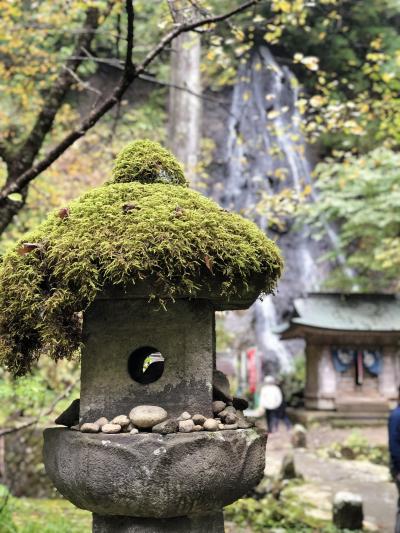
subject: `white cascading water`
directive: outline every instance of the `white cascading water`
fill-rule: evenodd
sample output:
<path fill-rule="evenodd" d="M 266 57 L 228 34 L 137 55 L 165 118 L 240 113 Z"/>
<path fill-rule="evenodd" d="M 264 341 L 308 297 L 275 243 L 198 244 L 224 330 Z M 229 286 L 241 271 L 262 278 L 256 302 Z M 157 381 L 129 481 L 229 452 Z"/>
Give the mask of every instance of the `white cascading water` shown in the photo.
<path fill-rule="evenodd" d="M 305 144 L 301 129 L 301 117 L 296 105 L 299 94 L 299 84 L 289 68 L 278 64 L 266 46 L 261 46 L 254 50 L 249 61 L 241 66 L 238 75 L 238 81 L 233 90 L 227 138 L 224 153 L 224 190 L 214 194 L 225 207 L 235 210 L 250 213 L 261 228 L 267 230 L 269 224 L 265 214 L 253 210 L 264 194 L 274 195 L 284 189 L 292 189 L 300 193 L 307 184 L 311 184 L 310 168 Z M 321 245 L 312 240 L 305 230 L 295 230 L 288 220 L 288 231 L 275 233 L 285 258 L 286 268 L 277 295 L 267 297 L 253 305 L 255 335 L 257 344 L 263 356 L 265 369 L 269 372 L 288 371 L 291 367 L 292 357 L 286 346 L 273 331 L 291 305 L 293 299 L 307 292 L 318 289 L 324 274 L 317 260 L 321 252 Z"/>

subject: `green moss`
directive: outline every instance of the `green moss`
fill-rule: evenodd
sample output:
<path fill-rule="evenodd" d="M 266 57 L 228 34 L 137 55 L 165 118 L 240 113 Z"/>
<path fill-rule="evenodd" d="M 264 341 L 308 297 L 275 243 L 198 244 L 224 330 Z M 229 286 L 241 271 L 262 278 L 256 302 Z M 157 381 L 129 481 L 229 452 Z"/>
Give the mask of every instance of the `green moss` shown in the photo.
<path fill-rule="evenodd" d="M 158 183 L 147 185 L 137 182 L 109 184 L 90 191 L 69 205 L 69 209 L 51 214 L 45 222 L 30 234 L 5 256 L 0 271 L 0 361 L 15 375 L 25 374 L 44 349 L 55 359 L 72 357 L 80 345 L 81 312 L 85 310 L 104 286 L 113 285 L 127 286 L 145 279 L 151 284 L 150 297 L 165 301 L 184 294 L 195 297 L 200 289 L 208 289 L 228 299 L 255 284 L 260 291 L 267 293 L 272 292 L 283 267 L 278 247 L 251 222 L 221 209 L 216 203 L 185 187 Z M 35 246 L 23 245 L 28 242 Z"/>
<path fill-rule="evenodd" d="M 132 182 L 137 181 L 144 183 L 167 183 L 179 185 L 187 185 L 182 166 L 172 154 L 158 143 L 148 140 L 138 140 L 127 145 L 118 155 L 113 170 L 113 178 L 110 183 Z"/>

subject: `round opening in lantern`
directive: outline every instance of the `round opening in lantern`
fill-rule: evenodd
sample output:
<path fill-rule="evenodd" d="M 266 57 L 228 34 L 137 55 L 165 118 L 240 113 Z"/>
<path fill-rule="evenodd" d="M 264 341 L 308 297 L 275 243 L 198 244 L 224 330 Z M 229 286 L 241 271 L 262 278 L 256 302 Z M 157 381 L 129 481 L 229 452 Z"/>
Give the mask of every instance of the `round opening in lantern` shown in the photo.
<path fill-rule="evenodd" d="M 153 347 L 145 346 L 133 351 L 129 357 L 128 362 L 128 370 L 129 374 L 133 380 L 139 383 L 144 384 L 152 383 L 160 379 L 164 371 L 164 358 L 158 349 Z"/>

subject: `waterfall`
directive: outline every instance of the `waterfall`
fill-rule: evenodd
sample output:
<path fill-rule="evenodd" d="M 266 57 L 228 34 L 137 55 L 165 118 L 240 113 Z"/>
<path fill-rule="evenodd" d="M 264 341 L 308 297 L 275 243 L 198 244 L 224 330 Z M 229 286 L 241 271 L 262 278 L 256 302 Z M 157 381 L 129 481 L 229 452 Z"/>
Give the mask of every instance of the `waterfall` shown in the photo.
<path fill-rule="evenodd" d="M 301 193 L 307 184 L 311 184 L 310 169 L 305 142 L 301 130 L 301 118 L 297 106 L 300 87 L 296 78 L 287 66 L 279 65 L 267 47 L 262 45 L 253 51 L 248 61 L 239 67 L 238 80 L 233 89 L 225 144 L 221 151 L 224 164 L 223 175 L 223 190 L 212 193 L 224 207 L 250 214 L 262 229 L 267 230 L 268 222 L 266 215 L 255 211 L 254 206 L 259 203 L 263 194 L 273 195 L 287 188 Z M 255 303 L 252 309 L 256 341 L 268 369 L 273 372 L 290 370 L 292 357 L 286 345 L 273 333 L 273 329 L 290 307 L 294 298 L 312 290 L 317 290 L 325 274 L 316 260 L 322 252 L 321 246 L 310 238 L 306 231 L 293 229 L 289 223 L 289 230 L 276 235 L 285 259 L 286 267 L 277 295 L 267 297 Z"/>

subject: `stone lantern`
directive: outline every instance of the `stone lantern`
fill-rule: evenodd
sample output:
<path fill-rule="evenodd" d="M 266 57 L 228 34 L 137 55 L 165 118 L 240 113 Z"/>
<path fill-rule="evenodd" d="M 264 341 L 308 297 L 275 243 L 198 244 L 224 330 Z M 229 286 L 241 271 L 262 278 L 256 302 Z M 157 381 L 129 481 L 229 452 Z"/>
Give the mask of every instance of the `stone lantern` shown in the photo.
<path fill-rule="evenodd" d="M 226 378 L 215 370 L 215 310 L 247 309 L 261 293 L 272 292 L 282 267 L 279 250 L 254 224 L 224 210 L 188 188 L 180 165 L 170 153 L 151 141 L 135 141 L 118 156 L 111 180 L 54 214 L 6 256 L 0 274 L 1 342 L 4 348 L 3 362 L 17 376 L 28 371 L 42 349 L 46 348 L 55 359 L 72 356 L 81 342 L 81 393 L 78 420 L 44 431 L 44 456 L 46 471 L 59 491 L 74 504 L 93 513 L 94 533 L 224 532 L 222 508 L 243 495 L 263 477 L 266 435 L 252 426 L 242 413 L 245 402 L 231 397 Z M 18 294 L 29 286 L 28 294 L 17 305 Z M 18 286 L 13 275 L 20 276 Z"/>

